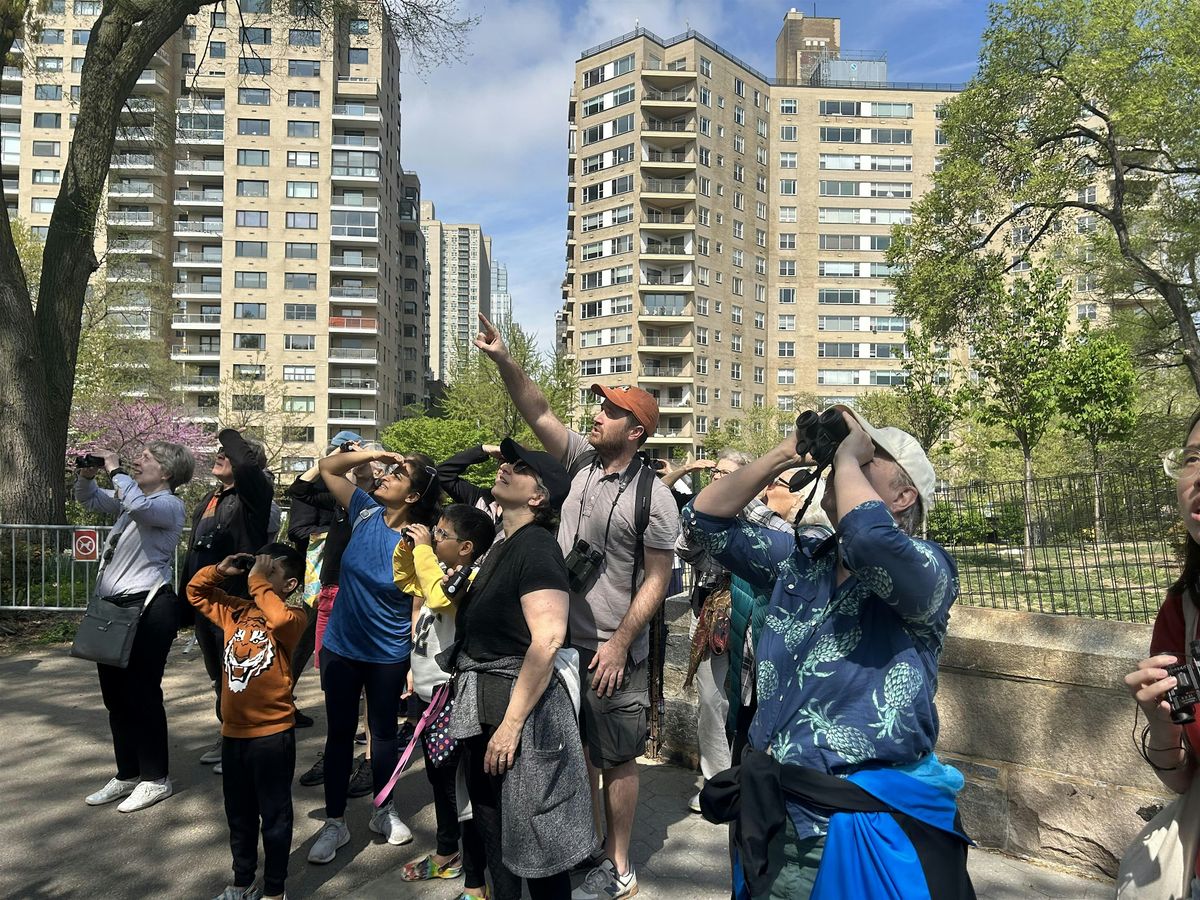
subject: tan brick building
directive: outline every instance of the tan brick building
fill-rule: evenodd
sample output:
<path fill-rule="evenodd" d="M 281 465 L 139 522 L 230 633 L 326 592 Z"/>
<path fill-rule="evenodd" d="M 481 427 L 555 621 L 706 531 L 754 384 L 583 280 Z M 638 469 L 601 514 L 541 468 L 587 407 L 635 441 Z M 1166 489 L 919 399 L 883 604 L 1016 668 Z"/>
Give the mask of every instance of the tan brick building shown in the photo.
<path fill-rule="evenodd" d="M 297 3 L 245 0 L 202 9 L 156 54 L 127 105 L 117 134 L 99 244 L 106 265 L 99 277 L 126 287 L 115 322 L 132 336 L 165 340 L 186 405 L 202 422 L 240 424 L 260 430 L 286 470 L 306 467 L 335 432 L 348 427 L 369 437 L 425 397 L 425 259 L 419 223 L 420 182 L 400 167 L 399 50 L 378 3 L 331 23 L 305 16 Z M 0 98 L 3 174 L 9 206 L 39 230 L 47 225 L 67 152 L 88 31 L 102 5 L 94 0 L 51 0 L 37 43 L 24 42 L 25 66 L 4 69 Z"/>
<path fill-rule="evenodd" d="M 792 409 L 807 394 L 831 403 L 895 382 L 900 365 L 892 352 L 906 325 L 892 313 L 884 255 L 893 223 L 907 220 L 912 199 L 927 187 L 937 151 L 937 108 L 953 91 L 952 85 L 890 84 L 882 57 L 841 52 L 839 20 L 788 13 L 776 44 L 777 78 L 767 78 L 695 31 L 665 41 L 642 29 L 588 50 L 578 59 L 570 106 L 567 267 L 559 332 L 562 346 L 579 364 L 581 404 L 587 404 L 586 386 L 595 381 L 639 384 L 660 398 L 661 427 L 648 446 L 657 455 L 694 450 L 714 428 L 759 405 Z"/>

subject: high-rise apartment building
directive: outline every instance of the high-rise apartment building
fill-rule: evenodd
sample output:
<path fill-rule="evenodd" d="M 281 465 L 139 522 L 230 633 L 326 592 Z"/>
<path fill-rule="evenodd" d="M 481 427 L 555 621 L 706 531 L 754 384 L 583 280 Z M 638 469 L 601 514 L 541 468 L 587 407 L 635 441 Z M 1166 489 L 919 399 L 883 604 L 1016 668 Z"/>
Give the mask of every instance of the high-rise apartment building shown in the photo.
<path fill-rule="evenodd" d="M 305 4 L 246 0 L 202 8 L 155 56 L 126 105 L 116 138 L 99 243 L 106 256 L 102 279 L 123 286 L 117 323 L 134 337 L 165 338 L 185 403 L 198 421 L 242 426 L 260 432 L 285 469 L 306 468 L 335 431 L 350 428 L 371 439 L 407 405 L 424 400 L 424 251 L 419 225 L 420 181 L 400 168 L 399 53 L 383 6 L 369 3 L 335 23 L 304 19 Z M 24 43 L 25 66 L 4 69 L 0 109 L 6 194 L 35 230 L 47 227 L 71 135 L 84 53 L 100 3 L 93 0 L 51 0 L 38 39 Z"/>
<path fill-rule="evenodd" d="M 430 324 L 429 366 L 435 379 L 445 385 L 452 379 L 455 356 L 462 347 L 473 353 L 473 341 L 478 331 L 478 314 L 491 315 L 491 237 L 486 235 L 479 224 L 451 224 L 438 220 L 433 202 L 424 201 L 421 206 L 421 229 L 424 235 L 429 269 L 428 287 Z"/>
<path fill-rule="evenodd" d="M 850 398 L 899 378 L 899 361 L 893 353 L 907 323 L 892 314 L 884 255 L 893 223 L 907 221 L 912 200 L 929 184 L 939 140 L 936 110 L 954 90 L 949 85 L 889 84 L 882 56 L 841 52 L 839 20 L 789 12 L 776 44 L 777 78 L 767 78 L 695 31 L 665 41 L 643 29 L 582 53 L 570 102 L 568 252 L 560 344 L 579 364 L 581 405 L 591 403 L 586 387 L 595 381 L 638 384 L 658 397 L 663 417 L 649 448 L 658 455 L 695 450 L 720 423 L 739 420 L 753 406 L 792 409 L 812 396 L 826 402 Z"/>
<path fill-rule="evenodd" d="M 490 319 L 497 325 L 509 323 L 512 317 L 512 297 L 509 292 L 507 267 L 503 262 L 493 261 L 491 268 L 491 312 Z"/>

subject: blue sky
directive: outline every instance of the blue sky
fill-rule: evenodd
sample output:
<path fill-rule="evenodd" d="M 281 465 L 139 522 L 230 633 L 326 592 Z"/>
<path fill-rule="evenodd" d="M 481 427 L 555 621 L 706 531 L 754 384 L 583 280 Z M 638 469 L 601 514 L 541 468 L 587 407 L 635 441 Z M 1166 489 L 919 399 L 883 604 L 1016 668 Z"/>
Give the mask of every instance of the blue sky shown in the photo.
<path fill-rule="evenodd" d="M 691 27 L 768 75 L 774 75 L 774 41 L 790 4 L 752 0 L 658 0 L 652 3 L 621 0 L 461 0 L 464 12 L 481 17 L 462 61 L 427 72 L 405 72 L 402 77 L 402 155 L 404 166 L 420 173 L 423 199 L 433 202 L 442 221 L 479 223 L 493 238 L 493 255 L 507 264 L 516 320 L 537 334 L 545 349 L 553 344 L 553 317 L 560 304 L 565 255 L 567 103 L 577 56 L 584 49 L 642 26 L 667 39 Z M 962 82 L 975 72 L 980 36 L 987 21 L 984 0 L 826 0 L 816 6 L 817 15 L 841 17 L 843 49 L 886 51 L 892 81 Z M 811 16 L 813 3 L 795 7 Z"/>

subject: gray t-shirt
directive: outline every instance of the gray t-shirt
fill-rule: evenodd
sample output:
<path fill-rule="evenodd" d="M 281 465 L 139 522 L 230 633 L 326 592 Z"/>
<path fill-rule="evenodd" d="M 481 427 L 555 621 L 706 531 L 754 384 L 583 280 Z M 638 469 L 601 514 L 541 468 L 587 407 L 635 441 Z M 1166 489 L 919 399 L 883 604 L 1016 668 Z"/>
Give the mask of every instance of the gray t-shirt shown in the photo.
<path fill-rule="evenodd" d="M 561 512 L 558 540 L 564 556 L 568 556 L 578 537 L 604 553 L 605 559 L 586 594 L 570 593 L 569 631 L 571 644 L 592 651 L 613 634 L 630 608 L 635 548 L 636 477 L 630 478 L 624 489 L 625 472 L 605 475 L 602 467 L 598 464 L 584 468 L 574 476 L 570 492 Z M 645 548 L 672 550 L 679 531 L 678 509 L 669 489 L 656 477 L 652 482 L 650 518 L 643 540 Z M 586 437 L 569 431 L 567 449 L 560 462 L 569 469 L 578 456 L 592 449 Z M 638 665 L 648 656 L 648 631 L 644 629 L 630 646 L 630 657 Z M 639 587 L 644 576 L 644 570 L 639 573 Z"/>

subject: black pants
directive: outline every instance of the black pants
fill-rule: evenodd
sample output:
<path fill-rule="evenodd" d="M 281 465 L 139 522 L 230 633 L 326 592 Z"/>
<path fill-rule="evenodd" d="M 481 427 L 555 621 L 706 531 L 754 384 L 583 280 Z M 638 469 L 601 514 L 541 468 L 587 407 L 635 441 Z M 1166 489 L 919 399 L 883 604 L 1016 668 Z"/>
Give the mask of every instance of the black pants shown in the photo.
<path fill-rule="evenodd" d="M 248 888 L 255 880 L 260 826 L 264 851 L 264 893 L 273 896 L 284 892 L 293 831 L 293 813 L 291 788 L 296 756 L 294 728 L 264 737 L 222 739 L 223 791 L 233 862 L 234 885 Z"/>
<path fill-rule="evenodd" d="M 315 645 L 316 623 L 317 615 L 315 607 L 305 604 L 304 609 L 308 618 L 306 627 L 299 640 L 292 655 L 291 664 L 292 689 L 294 694 L 297 684 L 313 653 Z"/>
<path fill-rule="evenodd" d="M 117 767 L 117 778 L 124 780 L 155 780 L 167 777 L 169 771 L 167 723 L 161 686 L 167 656 L 177 632 L 176 594 L 169 587 L 161 590 L 141 615 L 133 643 L 128 668 L 122 669 L 102 664 L 97 666 L 103 700 L 108 713 Z"/>
<path fill-rule="evenodd" d="M 371 735 L 371 760 L 374 793 L 378 794 L 390 779 L 398 759 L 397 720 L 396 711 L 405 686 L 409 665 L 407 658 L 397 663 L 369 663 L 342 657 L 324 645 L 321 650 L 321 674 L 325 698 L 327 733 L 324 757 L 325 776 L 324 785 L 327 818 L 339 818 L 344 816 L 354 751 L 354 735 L 357 727 L 359 698 L 365 688 L 367 704 L 368 725 Z"/>
<path fill-rule="evenodd" d="M 466 754 L 467 782 L 475 821 L 485 850 L 487 866 L 491 873 L 494 891 L 493 900 L 522 900 L 521 879 L 505 867 L 502 856 L 502 822 L 501 793 L 504 777 L 488 775 L 484 770 L 484 760 L 488 743 L 495 729 L 484 724 L 482 734 L 463 742 Z M 566 900 L 571 894 L 569 872 L 565 871 L 548 877 L 525 879 L 531 900 Z"/>
<path fill-rule="evenodd" d="M 222 660 L 224 649 L 224 634 L 220 627 L 197 612 L 194 628 L 194 632 L 199 645 L 206 670 L 215 694 L 215 711 L 218 721 L 222 721 L 221 710 Z"/>
<path fill-rule="evenodd" d="M 432 788 L 436 820 L 437 854 L 446 856 L 458 853 L 461 838 L 462 866 L 465 880 L 464 887 L 473 889 L 485 886 L 485 853 L 481 837 L 473 820 L 459 821 L 456 785 L 456 774 L 458 767 L 458 756 L 462 754 L 461 744 L 458 753 L 438 766 L 433 765 L 422 741 L 422 750 L 425 755 L 425 771 Z"/>

